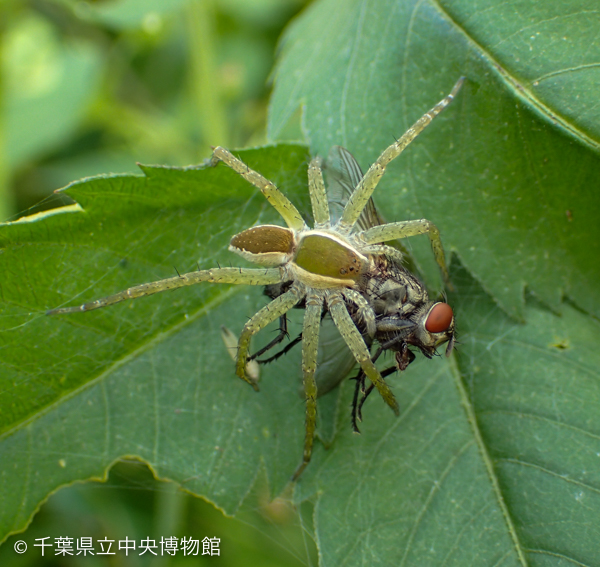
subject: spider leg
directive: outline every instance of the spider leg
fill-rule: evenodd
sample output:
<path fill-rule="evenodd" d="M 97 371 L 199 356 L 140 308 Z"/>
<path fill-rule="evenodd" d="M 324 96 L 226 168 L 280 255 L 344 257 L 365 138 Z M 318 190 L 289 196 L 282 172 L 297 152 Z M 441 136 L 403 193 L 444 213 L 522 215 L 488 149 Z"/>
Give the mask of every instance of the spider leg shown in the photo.
<path fill-rule="evenodd" d="M 110 296 L 77 306 L 71 307 L 58 308 L 47 311 L 46 315 L 53 315 L 89 311 L 112 305 L 124 301 L 203 282 L 232 284 L 265 285 L 281 282 L 282 274 L 279 268 L 265 269 L 230 268 L 218 268 L 191 272 L 178 276 L 135 286 Z"/>
<path fill-rule="evenodd" d="M 368 349 L 360 333 L 348 312 L 341 292 L 332 290 L 327 290 L 326 294 L 329 310 L 334 322 L 352 353 L 366 375 L 377 388 L 384 400 L 392 409 L 397 415 L 399 411 L 397 402 L 392 392 L 389 387 L 383 379 L 374 364 Z"/>
<path fill-rule="evenodd" d="M 365 324 L 367 335 L 371 338 L 375 337 L 376 329 L 375 312 L 367 300 L 357 291 L 350 289 L 345 289 L 341 292 L 346 299 L 354 303 L 358 308 L 357 315 L 359 321 Z"/>
<path fill-rule="evenodd" d="M 238 337 L 229 329 L 225 326 L 221 324 L 221 336 L 226 347 L 233 361 L 236 363 L 238 346 Z M 254 383 L 258 383 L 260 376 L 260 367 L 257 361 L 249 360 L 246 366 L 246 373 L 251 378 Z"/>
<path fill-rule="evenodd" d="M 287 336 L 289 337 L 289 334 L 287 330 L 287 315 L 285 312 L 280 318 L 279 334 L 267 345 L 248 358 L 249 362 L 253 360 L 270 350 L 278 344 Z"/>
<path fill-rule="evenodd" d="M 314 226 L 315 229 L 330 228 L 330 217 L 328 200 L 323 178 L 322 170 L 321 166 L 322 162 L 319 157 L 315 157 L 310 162 L 308 170 L 308 183 L 309 193 L 311 200 L 311 205 L 313 212 L 315 225 Z"/>
<path fill-rule="evenodd" d="M 236 369 L 236 374 L 242 379 L 249 383 L 254 389 L 258 391 L 258 386 L 246 375 L 246 365 L 248 358 L 249 345 L 251 337 L 267 325 L 288 311 L 303 298 L 304 292 L 297 286 L 293 286 L 290 290 L 275 299 L 270 303 L 264 307 L 248 320 L 244 326 L 238 342 L 238 351 Z"/>
<path fill-rule="evenodd" d="M 373 244 L 366 246 L 360 250 L 365 254 L 378 255 L 384 255 L 393 259 L 398 263 L 402 265 L 405 264 L 405 257 L 401 250 L 384 244 Z"/>
<path fill-rule="evenodd" d="M 432 120 L 450 104 L 462 85 L 465 77 L 461 77 L 450 93 L 430 110 L 426 113 L 393 144 L 386 148 L 363 177 L 348 201 L 338 225 L 342 232 L 350 233 L 384 173 L 387 165 L 401 154 L 404 149 L 432 122 Z"/>
<path fill-rule="evenodd" d="M 315 379 L 320 325 L 323 306 L 323 293 L 311 293 L 306 300 L 306 307 L 303 326 L 302 357 L 303 382 L 306 401 L 306 429 L 303 456 L 303 461 L 294 473 L 292 480 L 296 480 L 309 463 L 311 458 L 315 432 L 317 407 L 316 403 L 317 395 L 317 387 Z"/>
<path fill-rule="evenodd" d="M 409 237 L 422 234 L 428 234 L 436 261 L 440 267 L 445 281 L 449 285 L 449 277 L 439 231 L 435 224 L 426 219 L 421 219 L 385 224 L 371 228 L 356 234 L 357 238 L 361 238 L 366 244 L 371 244 Z"/>
<path fill-rule="evenodd" d="M 297 209 L 277 187 L 270 181 L 257 172 L 251 169 L 227 150 L 221 147 L 215 147 L 210 163 L 213 167 L 218 161 L 222 161 L 239 174 L 251 184 L 260 189 L 269 202 L 279 213 L 285 221 L 289 228 L 299 230 L 305 227 L 305 222 Z"/>

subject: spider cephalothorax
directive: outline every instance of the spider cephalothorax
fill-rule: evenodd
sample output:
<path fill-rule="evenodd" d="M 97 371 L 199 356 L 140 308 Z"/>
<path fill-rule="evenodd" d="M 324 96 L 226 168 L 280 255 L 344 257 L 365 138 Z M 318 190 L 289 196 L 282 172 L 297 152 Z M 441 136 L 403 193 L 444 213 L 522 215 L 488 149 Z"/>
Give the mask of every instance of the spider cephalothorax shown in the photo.
<path fill-rule="evenodd" d="M 367 345 L 349 312 L 348 306 L 352 305 L 369 338 L 377 335 L 376 313 L 360 290 L 361 285 L 372 271 L 375 257 L 385 254 L 400 261 L 402 255 L 396 250 L 380 243 L 424 233 L 429 235 L 436 260 L 447 278 L 445 262 L 438 230 L 433 223 L 424 219 L 392 223 L 364 228 L 358 222 L 388 164 L 451 102 L 462 83 L 462 78 L 448 96 L 426 113 L 398 140 L 384 151 L 360 180 L 337 218 L 332 219 L 319 158 L 313 158 L 308 169 L 308 183 L 315 226 L 310 228 L 294 205 L 268 180 L 221 147 L 215 147 L 210 165 L 214 166 L 222 161 L 259 189 L 284 220 L 288 227 L 265 225 L 252 227 L 234 236 L 229 249 L 262 268 L 218 268 L 193 272 L 154 282 L 135 286 L 117 294 L 79 306 L 51 310 L 50 314 L 70 313 L 100 308 L 125 300 L 203 282 L 260 285 L 291 283 L 290 287 L 248 320 L 241 333 L 238 344 L 236 374 L 258 391 L 257 383 L 247 373 L 250 338 L 302 301 L 305 306 L 302 340 L 302 366 L 306 407 L 306 430 L 303 461 L 294 474 L 296 479 L 310 460 L 315 429 L 317 389 L 315 379 L 320 322 L 323 310 L 327 309 L 344 340 L 364 373 L 394 412 L 398 413 L 398 405 L 393 394 L 373 362 Z"/>

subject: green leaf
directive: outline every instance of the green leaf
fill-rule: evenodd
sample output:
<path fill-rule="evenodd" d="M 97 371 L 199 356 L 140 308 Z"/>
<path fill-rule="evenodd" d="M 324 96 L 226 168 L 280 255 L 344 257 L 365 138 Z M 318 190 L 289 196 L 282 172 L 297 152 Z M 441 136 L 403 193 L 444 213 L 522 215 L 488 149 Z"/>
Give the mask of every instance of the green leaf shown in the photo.
<path fill-rule="evenodd" d="M 223 165 L 214 169 L 143 167 L 145 176 L 109 176 L 93 178 L 72 184 L 64 190 L 79 205 L 0 226 L 2 320 L 0 390 L 1 533 L 23 529 L 36 507 L 54 488 L 77 479 L 103 477 L 108 466 L 122 455 L 136 455 L 149 462 L 159 476 L 176 480 L 187 489 L 206 496 L 231 513 L 240 505 L 264 459 L 274 492 L 280 492 L 301 458 L 303 401 L 298 394 L 300 367 L 298 354 L 266 369 L 262 380 L 264 395 L 258 395 L 234 375 L 234 365 L 219 334 L 222 323 L 238 333 L 248 317 L 268 301 L 257 288 L 206 285 L 162 294 L 90 313 L 47 317 L 46 310 L 66 303 L 77 304 L 137 284 L 197 269 L 240 263 L 227 249 L 231 235 L 258 222 L 281 222 L 259 191 Z M 306 186 L 306 149 L 299 145 L 240 152 L 242 159 L 278 183 L 304 211 L 309 207 Z M 269 439 L 267 454 L 259 448 Z M 293 325 L 289 332 L 296 334 L 301 330 Z M 267 330 L 261 342 L 271 340 Z"/>
<path fill-rule="evenodd" d="M 372 400 L 365 413 L 361 438 L 353 437 L 341 423 L 335 443 L 329 450 L 320 469 L 313 468 L 298 486 L 297 499 L 318 493 L 315 522 L 324 565 L 597 565 L 600 504 L 600 438 L 596 420 L 600 408 L 599 357 L 596 341 L 600 325 L 571 306 L 563 305 L 564 315 L 559 318 L 531 299 L 526 305 L 527 326 L 511 321 L 461 268 L 452 270 L 453 280 L 460 285 L 461 295 L 451 297 L 461 329 L 458 362 L 419 360 L 392 383 L 403 410 L 397 420 L 385 410 L 380 400 Z"/>
<path fill-rule="evenodd" d="M 282 490 L 301 457 L 304 405 L 298 394 L 300 375 L 299 349 L 262 370 L 259 395 L 234 376 L 233 365 L 218 331 L 223 323 L 238 332 L 246 318 L 267 302 L 258 288 L 200 285 L 94 311 L 49 318 L 45 309 L 98 297 L 136 283 L 170 275 L 170 263 L 184 270 L 227 263 L 224 250 L 230 235 L 256 222 L 272 222 L 278 219 L 259 192 L 223 165 L 213 169 L 144 168 L 145 175 L 92 178 L 65 189 L 82 206 L 2 226 L 3 311 L 0 464 L 0 524 L 3 535 L 23 528 L 38 505 L 57 487 L 80 479 L 105 477 L 107 468 L 122 455 L 138 457 L 148 462 L 159 478 L 171 479 L 234 514 L 264 465 L 274 495 Z M 344 382 L 339 403 L 328 395 L 320 408 L 329 441 L 332 429 L 326 424 L 337 411 L 335 440 L 327 450 L 317 442 L 314 458 L 297 485 L 295 501 L 315 500 L 315 533 L 324 565 L 419 564 L 545 564 L 557 557 L 594 565 L 600 508 L 598 468 L 600 437 L 595 425 L 600 403 L 596 322 L 566 303 L 561 318 L 531 300 L 526 305 L 526 326 L 509 319 L 463 269 L 454 265 L 451 274 L 459 292 L 448 300 L 455 306 L 461 341 L 457 362 L 420 359 L 401 375 L 389 378 L 403 409 L 397 419 L 376 394 L 365 404 L 361 436 L 353 435 L 348 423 L 352 384 Z M 302 146 L 283 146 L 239 153 L 242 159 L 280 184 L 294 202 L 307 211 L 306 155 Z M 270 340 L 271 333 L 261 332 L 257 346 Z M 292 336 L 301 329 L 295 317 Z"/>
<path fill-rule="evenodd" d="M 320 404 L 320 419 L 337 421 L 321 437 L 334 440 L 327 450 L 317 441 L 314 458 L 296 486 L 295 501 L 313 500 L 315 533 L 322 565 L 598 565 L 600 470 L 598 321 L 580 309 L 597 310 L 597 207 L 590 197 L 596 160 L 593 128 L 557 112 L 552 126 L 538 92 L 513 69 L 498 68 L 467 26 L 478 22 L 474 16 L 461 25 L 449 8 L 431 4 L 328 2 L 315 3 L 288 35 L 278 73 L 271 126 L 275 134 L 301 100 L 313 150 L 324 155 L 332 143 L 347 145 L 364 166 L 465 74 L 469 79 L 458 98 L 390 169 L 374 196 L 389 221 L 424 216 L 439 224 L 444 242 L 457 252 L 450 275 L 458 291 L 448 299 L 455 309 L 460 344 L 454 359 L 416 360 L 405 373 L 388 378 L 402 407 L 397 419 L 375 393 L 365 404 L 361 436 L 353 435 L 349 427 L 350 381 Z M 171 264 L 181 271 L 239 262 L 225 251 L 231 235 L 257 222 L 280 222 L 259 192 L 223 166 L 212 169 L 143 168 L 145 175 L 96 178 L 71 185 L 66 191 L 83 207 L 0 226 L 2 325 L 0 336 L 0 527 L 2 535 L 23 528 L 36 508 L 55 488 L 78 479 L 103 478 L 112 461 L 126 454 L 146 460 L 160 478 L 172 479 L 231 513 L 237 509 L 263 465 L 275 494 L 281 491 L 301 458 L 304 405 L 297 392 L 301 372 L 298 350 L 263 370 L 259 395 L 238 379 L 218 331 L 223 323 L 235 332 L 266 302 L 259 289 L 201 285 L 87 313 L 48 318 L 45 309 L 94 299 L 138 283 L 171 276 Z M 282 145 L 239 154 L 244 161 L 280 185 L 301 211 L 308 211 L 305 147 Z M 490 24 L 509 35 L 512 11 Z M 413 245 L 419 262 L 427 262 L 430 252 Z M 255 349 L 273 337 L 268 329 L 260 334 Z M 577 105 L 576 88 L 568 92 L 569 104 Z M 472 13 L 499 15 L 481 6 Z M 291 336 L 302 328 L 296 317 Z M 561 302 L 563 289 L 573 299 Z M 548 48 L 548 61 L 559 55 Z"/>
<path fill-rule="evenodd" d="M 269 137 L 277 140 L 299 105 L 304 109 L 303 124 L 313 152 L 326 156 L 331 145 L 338 144 L 350 150 L 365 169 L 396 138 L 452 88 L 461 75 L 467 79 L 455 101 L 390 167 L 374 199 L 388 221 L 427 218 L 437 223 L 445 243 L 509 314 L 522 319 L 524 288 L 528 288 L 557 311 L 564 293 L 588 311 L 600 316 L 600 221 L 600 202 L 597 197 L 597 173 L 600 167 L 600 107 L 596 104 L 599 46 L 596 32 L 599 24 L 595 2 L 589 0 L 567 5 L 557 2 L 485 3 L 456 0 L 441 3 L 392 0 L 378 2 L 321 0 L 291 25 L 283 40 L 269 117 Z M 415 249 L 425 253 L 426 242 Z"/>

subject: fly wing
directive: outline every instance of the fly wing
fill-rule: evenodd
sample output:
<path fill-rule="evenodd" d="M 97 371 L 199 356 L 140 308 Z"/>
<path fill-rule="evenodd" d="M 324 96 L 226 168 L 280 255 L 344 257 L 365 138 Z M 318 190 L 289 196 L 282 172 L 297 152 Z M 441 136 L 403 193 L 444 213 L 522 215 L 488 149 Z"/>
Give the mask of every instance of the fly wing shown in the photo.
<path fill-rule="evenodd" d="M 332 146 L 325 167 L 328 182 L 327 191 L 332 225 L 338 221 L 350 196 L 363 178 L 363 174 L 359 165 L 350 152 L 341 146 Z M 355 226 L 355 230 L 364 230 L 384 223 L 376 209 L 373 200 L 369 199 Z"/>
<path fill-rule="evenodd" d="M 345 379 L 355 366 L 356 362 L 352 353 L 333 322 L 328 315 L 322 321 L 319 340 L 319 344 L 317 368 L 315 374 L 318 396 L 322 396 L 334 389 L 341 381 Z"/>

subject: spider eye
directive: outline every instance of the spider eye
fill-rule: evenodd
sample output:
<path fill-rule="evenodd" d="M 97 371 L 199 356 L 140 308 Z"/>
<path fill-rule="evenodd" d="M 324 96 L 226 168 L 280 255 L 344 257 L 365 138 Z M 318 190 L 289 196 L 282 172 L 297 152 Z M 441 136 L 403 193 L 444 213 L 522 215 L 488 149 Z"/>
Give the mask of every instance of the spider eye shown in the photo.
<path fill-rule="evenodd" d="M 440 303 L 435 304 L 428 314 L 425 324 L 426 330 L 431 333 L 440 333 L 448 330 L 453 320 L 453 310 L 448 304 L 440 302 Z"/>

